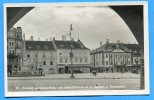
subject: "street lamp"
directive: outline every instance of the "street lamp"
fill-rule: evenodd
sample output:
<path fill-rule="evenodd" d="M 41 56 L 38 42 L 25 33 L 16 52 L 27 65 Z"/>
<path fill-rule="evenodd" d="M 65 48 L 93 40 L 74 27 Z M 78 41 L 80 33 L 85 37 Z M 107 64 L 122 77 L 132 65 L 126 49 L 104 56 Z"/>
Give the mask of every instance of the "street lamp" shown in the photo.
<path fill-rule="evenodd" d="M 71 74 L 70 78 L 76 78 L 74 77 L 73 66 L 73 61 L 72 63 L 73 56 L 72 47 L 70 48 L 71 50 L 70 54 L 71 66 Z M 70 32 L 69 36 L 70 34 L 70 40 L 72 44 L 72 39 L 71 34 L 72 36 L 71 30 L 72 32 L 72 23 L 70 26 Z"/>
<path fill-rule="evenodd" d="M 30 73 L 31 67 L 30 69 L 31 65 L 30 67 L 31 62 L 30 61 L 31 59 L 29 57 L 28 62 L 28 70 Z"/>
<path fill-rule="evenodd" d="M 73 67 L 72 57 L 73 58 L 72 48 L 70 53 L 71 63 L 71 74 L 70 78 L 75 78 L 74 76 Z"/>

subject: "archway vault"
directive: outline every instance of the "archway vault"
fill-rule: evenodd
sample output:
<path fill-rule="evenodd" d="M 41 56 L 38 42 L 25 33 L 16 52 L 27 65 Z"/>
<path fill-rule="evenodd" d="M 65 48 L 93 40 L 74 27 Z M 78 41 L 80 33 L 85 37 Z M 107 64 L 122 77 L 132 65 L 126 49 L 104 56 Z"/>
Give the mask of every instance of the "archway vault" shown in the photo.
<path fill-rule="evenodd" d="M 137 40 L 139 44 L 143 46 L 144 42 L 144 34 L 143 30 L 144 32 L 143 28 L 144 30 L 143 19 L 143 5 L 139 5 L 135 6 L 110 6 L 113 10 L 119 14 L 119 15 L 124 21 L 128 26 Z"/>
<path fill-rule="evenodd" d="M 14 27 L 14 23 L 15 24 L 25 15 L 35 7 L 8 7 L 6 8 L 7 14 L 6 12 L 7 16 L 7 30 L 8 32 L 13 25 Z"/>

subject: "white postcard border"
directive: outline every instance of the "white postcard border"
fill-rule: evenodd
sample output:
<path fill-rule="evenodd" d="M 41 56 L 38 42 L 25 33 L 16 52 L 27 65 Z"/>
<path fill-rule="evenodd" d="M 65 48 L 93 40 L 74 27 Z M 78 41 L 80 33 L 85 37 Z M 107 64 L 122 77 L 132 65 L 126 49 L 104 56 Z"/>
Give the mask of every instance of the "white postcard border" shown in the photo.
<path fill-rule="evenodd" d="M 148 5 L 146 1 L 142 1 L 130 2 L 126 1 L 128 2 L 83 2 L 57 3 L 18 3 L 8 4 L 4 4 L 4 77 L 5 93 L 5 97 L 18 97 L 35 96 L 81 96 L 98 95 L 142 95 L 149 94 L 150 90 L 149 89 L 149 39 L 148 22 Z M 57 91 L 37 91 L 19 92 L 10 92 L 8 91 L 7 70 L 7 33 L 6 35 L 7 30 L 6 15 L 7 17 L 6 8 L 7 7 L 28 7 L 37 6 L 35 5 L 45 6 L 43 5 L 61 6 L 67 5 L 68 6 L 97 6 L 122 5 L 144 5 L 144 58 L 147 58 L 145 59 L 144 60 L 144 65 L 146 65 L 146 67 L 144 67 L 145 79 L 145 89 L 143 90 L 81 90 Z"/>

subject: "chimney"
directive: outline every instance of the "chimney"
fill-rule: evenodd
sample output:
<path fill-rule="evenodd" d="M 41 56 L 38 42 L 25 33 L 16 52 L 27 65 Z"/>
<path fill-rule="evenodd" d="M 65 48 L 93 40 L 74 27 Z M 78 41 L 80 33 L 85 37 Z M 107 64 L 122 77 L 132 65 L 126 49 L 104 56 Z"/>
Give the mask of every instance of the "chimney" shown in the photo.
<path fill-rule="evenodd" d="M 120 42 L 120 40 L 117 40 L 117 44 L 121 43 Z"/>
<path fill-rule="evenodd" d="M 21 29 L 21 27 L 17 27 L 17 29 Z"/>
<path fill-rule="evenodd" d="M 48 41 L 47 37 L 46 40 L 47 41 Z"/>
<path fill-rule="evenodd" d="M 53 41 L 55 41 L 55 37 L 53 37 Z"/>
<path fill-rule="evenodd" d="M 30 40 L 33 41 L 33 36 L 30 36 Z"/>
<path fill-rule="evenodd" d="M 100 46 L 102 46 L 102 41 L 100 41 Z"/>
<path fill-rule="evenodd" d="M 117 40 L 117 43 L 116 48 L 119 48 L 120 42 L 120 40 Z"/>
<path fill-rule="evenodd" d="M 52 41 L 52 38 L 50 36 L 50 41 Z"/>
<path fill-rule="evenodd" d="M 65 41 L 66 41 L 66 36 L 64 35 L 62 35 L 62 40 Z"/>
<path fill-rule="evenodd" d="M 38 41 L 40 41 L 40 37 L 39 36 Z"/>
<path fill-rule="evenodd" d="M 106 44 L 110 43 L 109 42 L 109 39 L 107 39 Z"/>

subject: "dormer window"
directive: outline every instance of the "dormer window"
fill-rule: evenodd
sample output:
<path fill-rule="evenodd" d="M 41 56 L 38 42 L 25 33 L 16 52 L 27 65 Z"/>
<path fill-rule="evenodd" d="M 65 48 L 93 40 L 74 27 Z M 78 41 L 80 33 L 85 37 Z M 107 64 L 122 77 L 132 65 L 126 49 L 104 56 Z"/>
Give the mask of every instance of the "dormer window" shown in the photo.
<path fill-rule="evenodd" d="M 74 48 L 74 45 L 70 45 L 71 48 Z"/>
<path fill-rule="evenodd" d="M 38 49 L 40 49 L 40 46 L 38 45 L 35 47 Z"/>
<path fill-rule="evenodd" d="M 64 45 L 60 45 L 60 47 L 64 47 Z"/>
<path fill-rule="evenodd" d="M 28 47 L 30 50 L 32 48 L 30 44 Z"/>
<path fill-rule="evenodd" d="M 44 49 L 48 49 L 48 46 L 44 46 Z"/>

